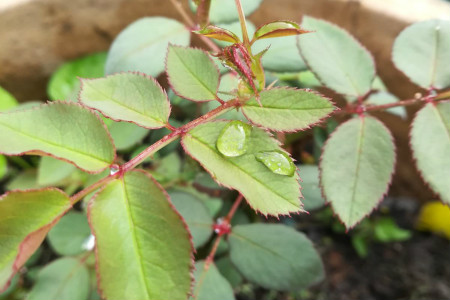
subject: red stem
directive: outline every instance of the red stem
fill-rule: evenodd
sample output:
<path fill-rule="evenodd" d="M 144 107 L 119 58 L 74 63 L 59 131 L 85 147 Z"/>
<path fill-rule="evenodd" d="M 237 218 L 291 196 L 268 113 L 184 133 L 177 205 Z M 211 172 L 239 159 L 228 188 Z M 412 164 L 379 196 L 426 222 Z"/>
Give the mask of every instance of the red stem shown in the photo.
<path fill-rule="evenodd" d="M 90 193 L 101 187 L 107 183 L 121 176 L 126 172 L 134 168 L 147 158 L 155 153 L 159 150 L 177 139 L 182 135 L 186 133 L 193 128 L 222 114 L 232 109 L 240 104 L 238 98 L 227 102 L 213 110 L 179 128 L 172 128 L 175 130 L 144 150 L 135 157 L 120 167 L 120 170 L 116 173 L 104 178 L 79 192 L 71 197 L 71 203 L 74 204 Z"/>
<path fill-rule="evenodd" d="M 236 199 L 231 208 L 229 212 L 226 216 L 224 220 L 224 221 L 228 221 L 226 222 L 230 223 L 236 211 L 243 199 L 243 195 L 241 194 L 239 194 L 239 195 Z"/>
<path fill-rule="evenodd" d="M 196 27 L 196 25 L 192 19 L 184 9 L 182 5 L 179 1 L 175 0 L 170 0 L 172 4 L 181 16 L 190 29 L 190 30 L 194 30 Z M 220 52 L 220 47 L 219 47 L 213 42 L 208 38 L 202 35 L 198 35 L 203 42 L 213 51 L 217 53 Z"/>

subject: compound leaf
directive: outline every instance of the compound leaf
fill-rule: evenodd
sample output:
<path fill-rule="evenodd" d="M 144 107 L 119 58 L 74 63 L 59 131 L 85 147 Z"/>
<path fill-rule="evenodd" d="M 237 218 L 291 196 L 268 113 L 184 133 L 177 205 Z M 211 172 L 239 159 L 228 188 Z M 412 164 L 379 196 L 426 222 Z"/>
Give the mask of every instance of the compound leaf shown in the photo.
<path fill-rule="evenodd" d="M 293 35 L 297 35 L 309 32 L 310 31 L 303 30 L 297 23 L 289 21 L 275 21 L 263 25 L 258 28 L 254 34 L 254 40 L 261 39 L 271 38 L 276 37 L 281 37 Z"/>
<path fill-rule="evenodd" d="M 16 191 L 7 193 L 0 198 L 0 289 L 2 291 L 6 288 L 14 274 L 18 271 L 39 246 L 44 239 L 47 233 L 55 223 L 71 206 L 70 200 L 67 195 L 57 189 L 42 189 L 40 190 Z"/>
<path fill-rule="evenodd" d="M 185 25 L 175 20 L 162 17 L 145 17 L 134 22 L 124 29 L 117 37 L 112 44 L 108 54 L 105 69 L 105 73 L 110 74 L 127 71 L 139 71 L 154 77 L 158 76 L 164 69 L 164 60 L 169 43 L 184 46 L 190 45 L 190 32 Z"/>
<path fill-rule="evenodd" d="M 68 161 L 88 172 L 99 172 L 109 166 L 115 160 L 115 150 L 111 139 L 104 125 L 96 114 L 80 105 L 68 102 L 53 102 L 36 108 L 0 114 L 0 153 L 8 155 L 18 155 L 29 154 L 48 155 Z"/>
<path fill-rule="evenodd" d="M 234 226 L 228 240 L 230 245 L 230 256 L 231 260 L 238 270 L 249 280 L 268 289 L 285 290 L 285 291 L 302 289 L 323 279 L 324 273 L 322 262 L 319 255 L 308 238 L 304 234 L 284 225 L 274 224 L 251 224 Z"/>
<path fill-rule="evenodd" d="M 410 139 L 411 145 L 416 164 L 424 179 L 428 183 L 432 189 L 440 195 L 442 201 L 450 204 L 450 102 L 443 102 L 438 104 L 429 103 L 424 106 L 416 115 L 412 124 Z"/>
<path fill-rule="evenodd" d="M 262 105 L 261 107 L 254 96 L 242 106 L 242 111 L 247 118 L 253 123 L 275 131 L 295 131 L 305 129 L 327 117 L 334 109 L 333 104 L 326 98 L 317 93 L 306 90 L 302 90 L 279 88 L 267 90 L 260 93 L 260 101 Z"/>
<path fill-rule="evenodd" d="M 253 128 L 248 138 L 247 152 L 243 155 L 238 157 L 225 157 L 216 149 L 216 142 L 222 130 L 229 122 L 225 121 L 217 121 L 200 125 L 190 131 L 182 139 L 182 144 L 185 150 L 195 159 L 201 163 L 214 179 L 223 185 L 240 191 L 253 209 L 265 215 L 274 215 L 287 214 L 301 211 L 299 179 L 298 175 L 286 176 L 273 173 L 262 163 L 256 160 L 255 154 L 262 152 L 281 150 L 278 142 L 272 138 L 268 133 L 258 128 Z"/>
<path fill-rule="evenodd" d="M 346 31 L 328 22 L 305 16 L 302 22 L 302 27 L 306 29 L 316 31 L 309 34 L 303 35 L 298 38 L 298 45 L 303 58 L 311 69 L 323 84 L 339 93 L 349 96 L 357 97 L 365 95 L 371 88 L 372 82 L 375 76 L 375 68 L 373 59 L 368 51 L 362 46 Z"/>
<path fill-rule="evenodd" d="M 450 86 L 450 21 L 438 20 L 426 20 L 428 21 L 419 22 L 411 25 L 401 32 L 395 41 L 392 54 L 394 64 L 415 83 L 421 87 L 442 89 Z"/>
<path fill-rule="evenodd" d="M 175 46 L 170 46 L 167 53 L 166 68 L 169 82 L 174 91 L 181 97 L 194 101 L 207 101 L 216 100 L 219 83 L 219 78 L 220 74 L 214 63 L 207 53 L 200 49 L 179 47 Z"/>
<path fill-rule="evenodd" d="M 170 113 L 170 104 L 166 94 L 155 79 L 144 74 L 136 73 L 121 73 L 97 79 L 82 79 L 82 86 L 79 99 L 84 104 L 100 111 L 107 117 L 117 121 L 125 121 L 134 123 L 142 127 L 149 128 L 159 128 L 163 127 L 167 124 Z"/>
<path fill-rule="evenodd" d="M 193 266 L 191 241 L 186 225 L 168 200 L 167 195 L 152 177 L 144 171 L 132 171 L 124 174 L 123 178 L 112 181 L 91 200 L 88 210 L 91 229 L 96 237 L 97 271 L 99 286 L 104 298 L 112 300 L 117 299 L 143 300 L 148 299 L 186 299 L 191 289 L 191 278 L 190 273 Z"/>
<path fill-rule="evenodd" d="M 383 124 L 373 117 L 357 117 L 346 122 L 338 127 L 328 140 L 325 145 L 320 164 L 321 174 L 321 183 L 325 197 L 335 212 L 347 228 L 353 227 L 374 209 L 387 191 L 394 170 L 395 158 L 395 148 L 392 137 L 389 131 Z"/>

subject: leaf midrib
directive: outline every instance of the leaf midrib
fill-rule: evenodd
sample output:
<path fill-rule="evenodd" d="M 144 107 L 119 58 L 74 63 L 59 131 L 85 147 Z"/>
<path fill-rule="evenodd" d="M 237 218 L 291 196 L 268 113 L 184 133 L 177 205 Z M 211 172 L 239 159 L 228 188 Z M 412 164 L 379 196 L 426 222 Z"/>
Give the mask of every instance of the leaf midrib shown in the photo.
<path fill-rule="evenodd" d="M 264 187 L 268 190 L 272 192 L 274 194 L 278 196 L 297 208 L 296 204 L 291 202 L 291 201 L 275 191 L 268 186 L 263 183 L 262 181 L 255 177 L 250 173 L 246 172 L 245 170 L 241 168 L 236 164 L 231 161 L 227 160 L 227 163 L 231 164 L 242 172 L 246 174 Z M 191 137 L 195 139 L 202 145 L 212 151 L 217 155 L 218 155 L 216 151 L 211 147 L 207 144 L 193 135 L 191 133 Z"/>
<path fill-rule="evenodd" d="M 359 180 L 360 163 L 362 154 L 361 151 L 364 139 L 364 133 L 363 133 L 365 125 L 365 118 L 362 118 L 361 121 L 362 122 L 360 127 L 359 136 L 357 147 L 357 155 L 356 153 L 357 163 L 355 172 L 355 176 L 353 182 L 353 187 L 350 205 L 349 208 L 350 208 L 349 213 L 349 218 L 353 223 L 353 215 L 355 200 L 355 196 L 356 190 Z"/>
<path fill-rule="evenodd" d="M 208 86 L 201 80 L 196 75 L 187 65 L 181 58 L 178 54 L 176 50 L 174 50 L 175 55 L 188 72 L 192 75 L 193 78 L 197 80 L 200 84 L 207 92 L 211 94 L 213 100 L 214 99 L 216 98 L 216 93 L 210 90 Z"/>
<path fill-rule="evenodd" d="M 9 126 L 3 123 L 0 123 L 0 126 L 3 126 L 13 131 L 23 135 L 29 138 L 45 144 L 46 143 L 61 149 L 70 151 L 75 153 L 86 157 L 89 159 L 94 159 L 104 163 L 109 164 L 109 161 L 103 159 L 96 156 L 92 154 L 89 154 L 85 152 L 76 150 L 68 147 L 63 147 L 60 145 L 50 141 L 45 140 L 16 129 L 16 128 Z M 35 149 L 31 149 L 27 151 L 24 151 L 24 153 L 32 151 L 41 151 L 43 150 Z M 71 161 L 73 160 L 68 159 Z"/>
<path fill-rule="evenodd" d="M 128 217 L 128 221 L 131 231 L 134 247 L 136 257 L 137 256 L 139 264 L 139 271 L 141 275 L 141 279 L 143 282 L 144 289 L 148 299 L 150 299 L 149 287 L 147 284 L 143 263 L 143 256 L 140 250 L 139 244 L 137 239 L 136 234 L 135 228 L 137 227 L 133 218 L 130 205 L 130 201 L 124 180 L 123 178 L 120 182 L 122 186 L 124 204 L 126 208 L 126 212 Z"/>
<path fill-rule="evenodd" d="M 87 104 L 89 104 L 85 102 L 89 102 L 93 103 L 97 102 L 110 101 L 115 103 L 122 107 L 123 107 L 139 115 L 144 117 L 145 119 L 149 119 L 154 122 L 162 124 L 164 124 L 164 122 L 158 118 L 144 114 L 141 112 L 132 107 L 125 105 L 124 103 L 117 99 L 112 96 L 113 95 L 109 96 L 108 94 L 104 93 L 102 89 L 98 89 L 90 85 L 92 89 L 93 89 L 105 97 L 108 100 L 101 100 L 91 101 L 93 100 L 83 101 Z M 112 119 L 113 117 L 108 114 Z M 123 119 L 119 117 L 118 119 Z M 102 110 L 101 108 L 98 109 Z"/>

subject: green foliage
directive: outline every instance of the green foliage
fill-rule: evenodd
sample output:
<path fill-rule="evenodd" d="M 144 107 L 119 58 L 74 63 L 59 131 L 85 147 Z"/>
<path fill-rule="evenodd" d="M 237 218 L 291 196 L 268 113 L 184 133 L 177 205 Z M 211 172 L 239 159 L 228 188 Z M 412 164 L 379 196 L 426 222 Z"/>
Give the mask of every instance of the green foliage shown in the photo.
<path fill-rule="evenodd" d="M 172 19 L 160 17 L 145 17 L 134 22 L 124 29 L 115 39 L 108 53 L 105 69 L 105 74 L 111 74 L 119 72 L 134 71 L 142 72 L 151 76 L 158 76 L 164 69 L 164 60 L 169 43 L 183 46 L 187 46 L 190 41 L 190 33 L 186 26 Z"/>
<path fill-rule="evenodd" d="M 163 191 L 150 175 L 142 171 L 133 171 L 125 174 L 122 179 L 113 180 L 91 200 L 89 207 L 90 225 L 96 237 L 97 269 L 102 296 L 108 299 L 186 299 L 191 287 L 190 271 L 192 267 L 191 247 L 190 238 L 186 226 L 181 218 L 176 212 Z M 114 260 L 114 264 L 109 263 Z"/>
<path fill-rule="evenodd" d="M 29 300 L 39 300 L 44 299 L 53 300 L 70 299 L 87 300 L 89 295 L 90 286 L 89 285 L 89 275 L 88 270 L 83 261 L 75 258 L 62 258 L 53 262 L 41 270 L 38 274 L 36 282 L 26 299 Z"/>
<path fill-rule="evenodd" d="M 44 156 L 40 161 L 38 169 L 37 178 L 37 184 L 41 186 L 46 186 L 57 185 L 63 180 L 69 176 L 75 171 L 76 167 L 70 163 L 53 158 L 54 157 Z"/>
<path fill-rule="evenodd" d="M 310 241 L 302 234 L 284 225 L 268 224 L 251 224 L 249 225 L 240 225 L 234 227 L 229 237 L 230 249 L 230 256 L 232 261 L 245 278 L 266 288 L 280 290 L 297 290 L 308 286 L 322 279 L 324 275 L 321 259 Z"/>
<path fill-rule="evenodd" d="M 48 241 L 54 251 L 60 255 L 67 255 L 67 256 L 80 254 L 86 250 L 85 244 L 91 233 L 86 215 L 80 212 L 72 211 L 68 213 L 52 228 L 48 234 Z"/>
<path fill-rule="evenodd" d="M 323 84 L 337 92 L 348 96 L 357 97 L 365 95 L 370 89 L 375 75 L 375 68 L 373 59 L 368 51 L 363 47 L 351 36 L 347 32 L 340 28 L 327 22 L 310 17 L 303 17 L 302 27 L 308 30 L 314 30 L 315 34 L 306 34 L 299 37 L 298 42 L 301 54 L 311 69 Z"/>
<path fill-rule="evenodd" d="M 450 51 L 450 21 L 438 20 L 429 20 L 413 24 L 406 28 L 396 39 L 393 48 L 393 61 L 398 68 L 402 71 L 416 84 L 424 88 L 432 88 L 442 89 L 450 86 L 450 57 L 448 54 Z"/>
<path fill-rule="evenodd" d="M 321 171 L 321 179 L 324 195 L 331 204 L 335 212 L 347 228 L 353 227 L 375 208 L 386 192 L 394 170 L 395 152 L 392 136 L 387 128 L 375 118 L 366 117 L 364 118 L 354 118 L 339 126 L 326 143 L 320 165 Z"/>
<path fill-rule="evenodd" d="M 44 189 L 42 190 L 16 191 L 6 194 L 0 198 L 0 237 L 0 244 L 2 245 L 0 249 L 0 291 L 33 253 L 37 249 L 54 222 L 68 210 L 71 206 L 69 199 L 64 193 L 56 189 Z"/>
<path fill-rule="evenodd" d="M 194 276 L 196 284 L 193 295 L 193 299 L 198 300 L 209 300 L 214 299 L 229 300 L 233 300 L 235 299 L 232 288 L 229 283 L 220 273 L 217 268 L 214 264 L 209 265 L 209 269 L 205 269 L 205 261 L 200 261 L 195 264 Z"/>
<path fill-rule="evenodd" d="M 305 16 L 302 26 L 290 21 L 275 21 L 256 28 L 242 16 L 257 9 L 262 0 L 242 0 L 243 13 L 238 14 L 241 1 L 194 0 L 198 6 L 197 23 L 184 25 L 174 20 L 161 17 L 143 18 L 133 23 L 118 35 L 107 54 L 99 53 L 65 63 L 53 75 L 48 86 L 49 98 L 69 101 L 41 105 L 34 103 L 18 105 L 12 96 L 0 88 L 0 152 L 9 155 L 41 155 L 45 157 L 0 157 L 0 179 L 6 178 L 6 189 L 26 189 L 57 185 L 72 197 L 53 188 L 10 192 L 0 198 L 0 288 L 4 289 L 14 274 L 20 269 L 5 297 L 36 299 L 235 299 L 234 292 L 245 292 L 246 286 L 258 285 L 270 289 L 296 293 L 321 280 L 324 272 L 320 256 L 305 235 L 297 231 L 296 218 L 284 219 L 286 225 L 270 224 L 257 214 L 279 217 L 304 212 L 301 197 L 305 197 L 305 210 L 314 210 L 323 206 L 326 198 L 335 212 L 326 208 L 317 213 L 332 221 L 333 230 L 342 234 L 359 223 L 350 236 L 355 249 L 362 257 L 368 253 L 371 242 L 405 241 L 412 235 L 387 217 L 364 219 L 377 205 L 386 193 L 394 170 L 395 148 L 390 132 L 381 122 L 369 115 L 374 111 L 386 111 L 406 118 L 405 105 L 423 105 L 412 122 L 411 145 L 418 168 L 427 183 L 446 203 L 450 203 L 450 120 L 449 91 L 438 91 L 450 85 L 449 60 L 449 22 L 433 20 L 409 26 L 396 41 L 393 56 L 395 64 L 416 83 L 428 90 L 409 101 L 399 101 L 376 75 L 371 54 L 345 31 L 324 21 Z M 331 100 L 315 91 L 298 89 L 313 88 L 329 94 L 321 82 L 348 102 L 338 111 Z M 212 52 L 189 47 L 190 29 L 194 29 Z M 154 78 L 165 69 L 166 75 L 159 77 L 167 87 L 168 95 Z M 48 246 L 38 247 L 47 236 Z M 352 115 L 357 115 L 342 124 L 337 123 Z M 333 219 L 335 213 L 345 225 Z M 297 170 L 296 159 L 302 163 Z"/>
<path fill-rule="evenodd" d="M 124 121 L 136 123 L 138 125 L 147 128 L 159 128 L 163 127 L 167 124 L 170 111 L 170 105 L 166 94 L 157 82 L 152 78 L 143 74 L 135 73 L 123 73 L 108 76 L 104 78 L 88 80 L 82 78 L 82 88 L 79 99 L 84 104 L 100 111 L 106 116 L 117 121 Z"/>
<path fill-rule="evenodd" d="M 438 193 L 442 200 L 450 204 L 450 103 L 440 103 L 436 105 L 431 103 L 425 105 L 416 115 L 412 124 L 411 133 L 411 145 L 416 164 L 423 177 L 433 190 Z"/>
<path fill-rule="evenodd" d="M 9 155 L 21 155 L 26 153 L 44 155 L 50 155 L 64 159 L 89 172 L 98 172 L 107 167 L 113 162 L 115 155 L 114 146 L 103 124 L 95 114 L 80 105 L 61 102 L 57 102 L 43 105 L 36 109 L 23 110 L 0 114 L 0 128 L 2 132 L 0 139 L 0 152 Z"/>
<path fill-rule="evenodd" d="M 90 78 L 96 78 L 104 76 L 104 67 L 106 59 L 106 52 L 102 52 L 73 60 L 64 64 L 53 73 L 49 81 L 47 88 L 47 92 L 51 100 L 69 100 L 76 101 L 80 87 L 80 83 L 77 77 Z"/>
<path fill-rule="evenodd" d="M 199 49 L 170 46 L 168 50 L 166 65 L 168 78 L 171 85 L 175 92 L 182 97 L 194 101 L 210 101 L 217 99 L 217 92 L 219 84 L 219 72 L 214 63 L 206 52 Z"/>
<path fill-rule="evenodd" d="M 6 175 L 8 168 L 7 161 L 5 157 L 6 156 L 0 155 L 0 180 Z"/>
<path fill-rule="evenodd" d="M 211 0 L 211 3 L 209 16 L 212 23 L 230 23 L 239 20 L 235 5 L 233 1 Z M 260 5 L 263 0 L 246 0 L 242 2 L 242 6 L 244 11 L 246 15 L 249 15 L 255 11 Z M 195 11 L 197 6 L 193 0 L 189 0 L 190 7 Z"/>
<path fill-rule="evenodd" d="M 325 202 L 325 199 L 323 199 L 322 194 L 319 183 L 319 170 L 317 166 L 313 165 L 300 165 L 299 168 L 302 180 L 302 189 L 304 209 L 308 211 L 314 210 L 323 206 Z"/>
<path fill-rule="evenodd" d="M 169 191 L 169 193 L 171 200 L 177 210 L 183 217 L 187 224 L 192 237 L 193 244 L 195 248 L 202 246 L 208 241 L 211 236 L 213 231 L 212 227 L 213 223 L 212 217 L 208 209 L 202 201 L 196 195 L 180 190 Z"/>
<path fill-rule="evenodd" d="M 280 150 L 278 143 L 273 139 L 263 130 L 256 128 L 253 129 L 249 138 L 246 154 L 238 157 L 223 157 L 216 147 L 216 142 L 221 132 L 228 122 L 224 121 L 218 121 L 200 125 L 190 131 L 188 135 L 183 136 L 182 141 L 184 148 L 190 155 L 201 163 L 210 173 L 215 180 L 224 185 L 235 189 L 242 193 L 252 208 L 265 215 L 272 215 L 287 214 L 291 212 L 297 212 L 301 211 L 299 198 L 300 194 L 298 182 L 298 174 L 291 177 L 276 174 L 269 170 L 266 166 L 255 159 L 255 154 L 264 151 L 271 151 Z"/>
<path fill-rule="evenodd" d="M 272 130 L 281 131 L 296 131 L 304 129 L 326 117 L 334 110 L 333 104 L 327 99 L 318 94 L 303 90 L 299 90 L 278 88 L 261 92 L 259 100 L 263 106 L 260 106 L 255 97 L 250 100 L 242 107 L 243 114 L 253 123 Z"/>
<path fill-rule="evenodd" d="M 18 101 L 13 97 L 15 96 L 12 95 L 7 91 L 1 87 L 0 88 L 0 112 L 3 111 L 5 111 L 15 107 L 18 105 Z"/>

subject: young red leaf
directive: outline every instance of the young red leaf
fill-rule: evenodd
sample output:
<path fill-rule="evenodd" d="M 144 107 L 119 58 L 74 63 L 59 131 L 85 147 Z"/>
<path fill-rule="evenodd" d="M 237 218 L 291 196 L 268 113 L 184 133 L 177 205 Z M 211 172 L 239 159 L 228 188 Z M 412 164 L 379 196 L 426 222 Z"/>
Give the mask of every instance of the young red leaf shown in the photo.
<path fill-rule="evenodd" d="M 70 199 L 66 194 L 57 189 L 43 189 L 39 190 L 17 191 L 10 192 L 0 197 L 0 293 L 8 286 L 11 279 L 40 245 L 51 228 L 71 207 Z"/>
<path fill-rule="evenodd" d="M 200 34 L 207 37 L 213 38 L 218 40 L 223 41 L 234 43 L 238 43 L 240 42 L 239 37 L 232 32 L 226 29 L 216 26 L 213 25 L 209 25 L 204 28 L 203 29 L 198 31 L 194 31 L 194 33 Z"/>
<path fill-rule="evenodd" d="M 254 41 L 261 39 L 277 37 L 296 35 L 302 34 L 310 32 L 301 28 L 297 23 L 289 21 L 274 21 L 276 22 L 271 22 L 263 25 L 257 29 L 254 35 L 253 40 Z"/>

